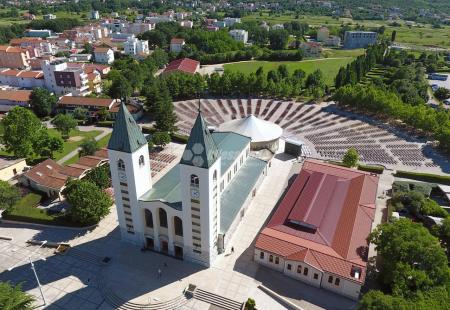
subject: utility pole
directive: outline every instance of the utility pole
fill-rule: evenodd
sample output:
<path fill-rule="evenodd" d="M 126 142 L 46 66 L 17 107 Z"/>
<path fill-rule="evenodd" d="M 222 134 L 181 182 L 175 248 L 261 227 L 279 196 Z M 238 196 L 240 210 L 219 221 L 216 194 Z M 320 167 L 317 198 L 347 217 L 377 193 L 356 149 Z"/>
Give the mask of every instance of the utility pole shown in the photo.
<path fill-rule="evenodd" d="M 28 259 L 31 265 L 31 269 L 32 269 L 38 285 L 44 304 L 43 303 L 44 307 L 46 304 L 46 300 L 44 295 L 42 289 L 36 270 L 33 261 L 31 260 L 31 256 L 37 253 L 38 250 L 44 246 L 47 242 L 45 239 L 38 248 L 32 253 L 28 256 Z M 24 259 L 20 261 L 8 269 L 8 271 L 10 271 L 16 267 L 18 265 L 25 260 L 27 259 L 25 257 Z M 46 259 L 42 257 L 40 258 L 45 261 Z"/>

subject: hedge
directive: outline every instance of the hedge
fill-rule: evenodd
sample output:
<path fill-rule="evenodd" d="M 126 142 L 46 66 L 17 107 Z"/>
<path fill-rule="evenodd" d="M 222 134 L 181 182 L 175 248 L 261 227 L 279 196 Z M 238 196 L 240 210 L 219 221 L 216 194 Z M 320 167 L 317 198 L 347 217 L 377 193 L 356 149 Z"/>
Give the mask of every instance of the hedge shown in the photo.
<path fill-rule="evenodd" d="M 95 124 L 99 127 L 113 127 L 114 121 L 99 121 Z"/>
<path fill-rule="evenodd" d="M 420 181 L 436 183 L 448 185 L 450 185 L 450 176 L 441 175 L 424 173 L 405 171 L 398 170 L 394 175 L 395 177 L 406 178 Z"/>
<path fill-rule="evenodd" d="M 171 139 L 174 143 L 175 142 L 186 144 L 189 138 L 189 136 L 184 135 L 177 133 L 171 133 Z M 142 128 L 142 132 L 148 134 L 154 134 L 156 131 L 156 129 L 152 127 L 143 126 Z"/>
<path fill-rule="evenodd" d="M 373 166 L 358 164 L 357 169 L 358 167 L 358 170 L 369 172 L 371 173 L 382 174 L 384 170 L 384 167 L 380 166 Z"/>

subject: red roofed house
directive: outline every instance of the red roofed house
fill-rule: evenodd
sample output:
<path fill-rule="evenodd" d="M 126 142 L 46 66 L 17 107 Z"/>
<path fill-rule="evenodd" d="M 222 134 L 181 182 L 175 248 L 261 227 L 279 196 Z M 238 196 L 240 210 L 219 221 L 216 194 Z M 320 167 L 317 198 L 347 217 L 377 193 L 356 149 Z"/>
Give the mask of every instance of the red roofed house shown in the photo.
<path fill-rule="evenodd" d="M 194 74 L 199 71 L 200 66 L 200 62 L 187 58 L 181 58 L 183 59 L 178 59 L 171 62 L 167 65 L 163 72 L 163 74 L 165 74 L 171 72 L 181 72 L 190 74 Z"/>
<path fill-rule="evenodd" d="M 30 56 L 28 51 L 19 47 L 11 46 L 0 46 L 0 67 L 13 68 L 24 69 L 29 67 L 29 62 Z"/>
<path fill-rule="evenodd" d="M 267 225 L 258 235 L 255 246 L 255 261 L 311 285 L 324 288 L 353 299 L 358 299 L 366 274 L 368 246 L 366 239 L 371 230 L 375 212 L 378 183 L 378 176 L 372 174 L 317 161 L 307 160 Z"/>
<path fill-rule="evenodd" d="M 314 42 L 303 42 L 300 44 L 300 48 L 303 52 L 305 57 L 319 57 L 322 51 L 322 47 L 320 43 Z"/>
<path fill-rule="evenodd" d="M 0 89 L 0 112 L 6 112 L 10 110 L 16 106 L 29 107 L 31 92 L 30 90 L 6 90 Z"/>

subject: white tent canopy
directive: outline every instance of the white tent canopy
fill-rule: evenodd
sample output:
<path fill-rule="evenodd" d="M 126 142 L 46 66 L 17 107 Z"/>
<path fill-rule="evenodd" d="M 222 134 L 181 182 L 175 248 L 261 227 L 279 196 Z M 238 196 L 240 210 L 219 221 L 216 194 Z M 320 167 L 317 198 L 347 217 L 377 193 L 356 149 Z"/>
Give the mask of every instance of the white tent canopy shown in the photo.
<path fill-rule="evenodd" d="M 228 131 L 237 133 L 251 138 L 252 143 L 263 142 L 275 140 L 281 137 L 283 131 L 281 127 L 273 123 L 263 120 L 259 119 L 253 115 L 250 115 L 245 118 L 232 120 L 222 124 L 219 127 L 219 131 L 225 132 Z"/>

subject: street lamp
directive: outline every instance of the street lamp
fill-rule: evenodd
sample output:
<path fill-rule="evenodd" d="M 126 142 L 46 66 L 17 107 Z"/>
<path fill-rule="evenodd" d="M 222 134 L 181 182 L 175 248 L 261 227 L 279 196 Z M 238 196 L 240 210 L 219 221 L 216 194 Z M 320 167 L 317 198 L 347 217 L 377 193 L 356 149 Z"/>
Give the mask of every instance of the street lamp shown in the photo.
<path fill-rule="evenodd" d="M 43 305 L 45 306 L 46 304 L 45 296 L 44 296 L 40 282 L 33 262 L 30 257 L 34 254 L 36 254 L 38 250 L 44 246 L 47 242 L 47 240 L 44 240 L 38 248 L 32 253 L 28 256 L 28 259 L 31 265 L 31 269 L 32 269 L 38 285 L 40 292 L 42 298 L 44 303 Z M 8 271 L 10 271 L 16 267 L 17 265 L 26 260 L 26 258 L 24 258 L 24 259 L 18 262 L 14 265 L 12 267 L 8 268 Z M 46 259 L 42 257 L 40 258 L 45 261 Z"/>

